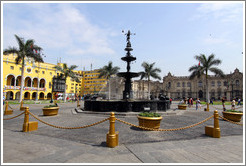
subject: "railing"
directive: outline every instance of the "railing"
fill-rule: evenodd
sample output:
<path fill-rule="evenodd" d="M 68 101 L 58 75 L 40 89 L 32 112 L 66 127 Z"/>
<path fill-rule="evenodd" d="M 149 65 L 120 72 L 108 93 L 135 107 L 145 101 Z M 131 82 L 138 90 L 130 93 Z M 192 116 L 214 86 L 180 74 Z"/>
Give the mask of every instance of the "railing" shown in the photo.
<path fill-rule="evenodd" d="M 20 90 L 20 86 L 13 86 L 5 85 L 4 88 L 4 90 Z M 31 87 L 23 87 L 24 90 L 35 90 L 44 91 L 47 89 L 45 88 Z"/>

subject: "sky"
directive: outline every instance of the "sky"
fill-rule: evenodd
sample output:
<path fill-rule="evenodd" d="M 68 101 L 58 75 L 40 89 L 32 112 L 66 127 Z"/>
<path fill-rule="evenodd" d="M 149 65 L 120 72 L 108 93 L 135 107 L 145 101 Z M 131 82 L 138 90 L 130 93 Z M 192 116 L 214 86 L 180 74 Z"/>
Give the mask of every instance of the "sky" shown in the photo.
<path fill-rule="evenodd" d="M 126 63 L 120 59 L 127 54 L 124 50 L 126 46 L 126 37 L 122 31 L 130 31 L 137 34 L 131 36 L 131 42 L 133 50 L 132 55 L 136 57 L 136 61 L 132 62 L 131 71 L 136 72 L 143 71 L 142 62 L 155 63 L 155 67 L 161 68 L 160 76 L 163 77 L 170 73 L 176 76 L 186 76 L 191 75 L 188 68 L 199 63 L 193 56 L 203 54 L 208 56 L 213 53 L 217 59 L 222 60 L 222 64 L 218 66 L 224 73 L 228 74 L 238 68 L 242 73 L 244 64 L 245 27 L 244 18 L 244 2 L 225 1 L 216 3 L 200 2 L 183 3 L 179 2 L 173 3 L 162 2 L 154 3 L 131 3 L 127 2 L 121 3 L 81 3 L 62 2 L 44 3 L 9 3 L 5 2 L 2 6 L 2 21 L 3 35 L 1 35 L 3 43 L 3 49 L 13 46 L 18 46 L 14 36 L 15 34 L 26 39 L 34 39 L 36 44 L 43 48 L 43 58 L 45 62 L 56 64 L 58 60 L 69 65 L 77 65 L 79 70 L 87 70 L 100 68 L 112 61 L 114 66 L 119 66 L 121 72 L 126 71 Z"/>

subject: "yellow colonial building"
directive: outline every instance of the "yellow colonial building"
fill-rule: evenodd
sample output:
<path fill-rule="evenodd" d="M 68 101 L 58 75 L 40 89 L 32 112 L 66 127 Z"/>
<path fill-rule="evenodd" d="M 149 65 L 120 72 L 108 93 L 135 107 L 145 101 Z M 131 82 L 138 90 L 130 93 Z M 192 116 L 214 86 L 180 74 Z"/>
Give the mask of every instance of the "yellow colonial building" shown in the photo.
<path fill-rule="evenodd" d="M 94 69 L 96 70 L 87 71 L 83 71 L 82 84 L 82 88 L 81 93 L 82 91 L 81 95 L 89 94 L 106 93 L 107 91 L 107 80 L 103 78 L 99 78 L 99 74 L 98 69 Z"/>
<path fill-rule="evenodd" d="M 25 61 L 24 79 L 23 100 L 42 100 L 51 99 L 52 93 L 52 80 L 53 76 L 55 76 L 60 73 L 60 72 L 53 68 L 57 65 L 63 66 L 63 63 L 52 64 L 50 63 L 40 63 L 34 62 L 33 58 L 26 58 Z M 74 71 L 80 79 L 79 83 L 68 77 L 66 81 L 66 93 L 69 98 L 73 98 L 80 95 L 96 93 L 102 90 L 107 84 L 107 80 L 98 78 L 98 70 L 86 71 L 80 71 L 74 70 Z M 13 54 L 8 55 L 3 55 L 3 81 L 2 79 L 3 85 L 3 92 L 7 100 L 18 100 L 20 97 L 21 71 L 21 67 L 22 68 L 21 64 L 15 64 L 15 59 L 17 55 Z M 55 98 L 57 93 L 53 93 L 53 98 Z"/>

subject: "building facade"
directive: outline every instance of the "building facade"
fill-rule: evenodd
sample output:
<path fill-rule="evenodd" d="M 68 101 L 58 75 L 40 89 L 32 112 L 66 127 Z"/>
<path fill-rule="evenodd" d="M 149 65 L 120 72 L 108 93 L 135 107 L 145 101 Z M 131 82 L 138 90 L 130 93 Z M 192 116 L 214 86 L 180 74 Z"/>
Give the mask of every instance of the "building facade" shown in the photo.
<path fill-rule="evenodd" d="M 60 72 L 53 68 L 57 65 L 64 65 L 61 63 L 54 64 L 46 63 L 37 63 L 31 58 L 26 58 L 25 61 L 24 79 L 23 96 L 23 100 L 42 100 L 51 99 L 51 96 L 55 98 L 55 93 L 52 94 L 52 80 L 53 76 L 55 76 L 60 73 Z M 15 60 L 16 56 L 14 53 L 9 55 L 3 55 L 3 74 L 2 78 L 3 86 L 3 93 L 7 100 L 18 100 L 20 97 L 21 71 L 21 67 L 22 68 L 21 64 L 15 64 Z M 81 82 L 77 84 L 77 82 L 68 77 L 66 81 L 66 93 L 71 97 L 81 93 Z M 82 82 L 82 71 L 74 71 Z"/>
<path fill-rule="evenodd" d="M 103 78 L 99 78 L 99 69 L 94 69 L 96 70 L 87 71 L 83 71 L 82 74 L 82 80 L 81 95 L 90 94 L 94 94 L 103 93 L 103 94 L 107 92 L 107 79 Z"/>
<path fill-rule="evenodd" d="M 58 93 L 52 92 L 52 80 L 53 76 L 58 76 L 56 75 L 61 73 L 55 69 L 55 65 L 63 66 L 63 63 L 52 64 L 48 63 L 40 63 L 34 62 L 33 58 L 26 58 L 25 61 L 24 82 L 23 95 L 23 100 L 47 100 L 51 99 L 51 95 L 55 99 Z M 74 98 L 77 96 L 81 96 L 85 94 L 89 94 L 104 93 L 107 91 L 107 80 L 104 78 L 98 78 L 99 74 L 97 69 L 89 71 L 84 71 L 74 70 L 80 81 L 81 82 L 77 82 L 69 77 L 66 80 L 66 93 L 69 98 Z M 3 92 L 7 100 L 18 100 L 20 96 L 21 69 L 22 68 L 21 64 L 15 64 L 15 60 L 16 56 L 14 53 L 9 55 L 3 55 Z"/>
<path fill-rule="evenodd" d="M 199 78 L 195 78 L 191 81 L 188 76 L 175 76 L 170 73 L 170 72 L 166 75 L 168 76 L 163 77 L 163 89 L 166 95 L 169 97 L 176 99 L 180 99 L 186 97 L 188 97 L 204 99 L 206 98 L 206 84 L 205 75 Z M 227 74 L 223 78 L 218 76 L 209 76 L 208 81 L 209 94 L 210 98 L 215 100 L 219 100 L 223 97 L 224 97 L 228 100 L 232 100 L 234 98 L 241 98 L 242 100 L 243 94 L 243 73 L 242 73 L 237 69 L 235 69 L 233 73 Z"/>

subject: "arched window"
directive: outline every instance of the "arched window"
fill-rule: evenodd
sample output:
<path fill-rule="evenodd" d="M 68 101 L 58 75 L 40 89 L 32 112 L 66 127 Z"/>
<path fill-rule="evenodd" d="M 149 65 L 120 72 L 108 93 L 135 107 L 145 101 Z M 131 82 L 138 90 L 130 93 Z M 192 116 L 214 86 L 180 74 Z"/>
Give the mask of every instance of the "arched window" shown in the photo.
<path fill-rule="evenodd" d="M 182 82 L 182 87 L 185 87 L 185 82 Z"/>

